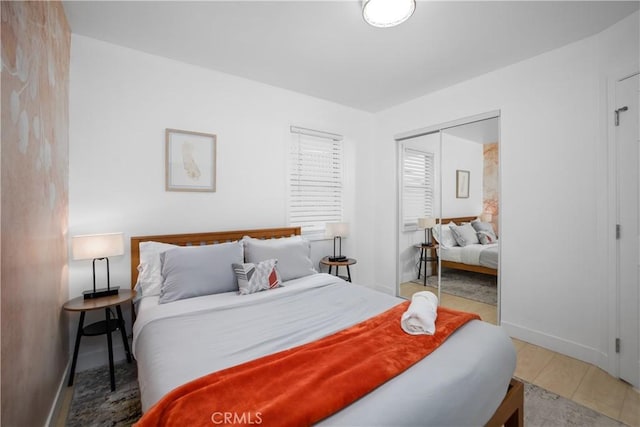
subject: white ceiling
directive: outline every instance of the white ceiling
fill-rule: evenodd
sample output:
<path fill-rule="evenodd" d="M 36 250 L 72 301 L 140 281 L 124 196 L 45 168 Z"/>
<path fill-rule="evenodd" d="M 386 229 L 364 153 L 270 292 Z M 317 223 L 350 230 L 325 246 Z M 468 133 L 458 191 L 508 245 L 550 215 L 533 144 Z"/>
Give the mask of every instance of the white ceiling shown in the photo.
<path fill-rule="evenodd" d="M 195 2 L 179 1 L 63 1 L 72 32 L 295 91 L 367 111 L 376 112 L 451 85 L 559 47 L 601 31 L 637 10 L 639 1 L 500 2 L 453 2 L 419 1 L 414 14 L 407 22 L 395 28 L 376 28 L 368 26 L 361 18 L 361 1 L 306 1 L 199 1 Z"/>

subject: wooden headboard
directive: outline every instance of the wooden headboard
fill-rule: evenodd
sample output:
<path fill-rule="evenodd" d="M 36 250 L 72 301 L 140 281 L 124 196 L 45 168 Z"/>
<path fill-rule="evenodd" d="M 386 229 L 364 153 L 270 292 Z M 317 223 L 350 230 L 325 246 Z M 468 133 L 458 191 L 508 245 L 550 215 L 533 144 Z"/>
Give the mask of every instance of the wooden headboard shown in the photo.
<path fill-rule="evenodd" d="M 445 218 L 437 219 L 436 221 L 437 223 L 448 224 L 451 222 L 453 222 L 458 225 L 462 223 L 467 223 L 472 221 L 479 218 L 477 217 L 479 216 L 470 216 L 466 217 L 459 217 Z"/>
<path fill-rule="evenodd" d="M 133 288 L 137 281 L 138 272 L 137 268 L 140 262 L 139 244 L 142 242 L 151 241 L 166 243 L 183 246 L 221 243 L 239 240 L 246 236 L 261 239 L 267 239 L 285 237 L 301 234 L 301 227 L 284 227 L 279 228 L 243 230 L 182 234 L 143 236 L 131 237 L 130 241 L 131 255 L 131 287 Z"/>

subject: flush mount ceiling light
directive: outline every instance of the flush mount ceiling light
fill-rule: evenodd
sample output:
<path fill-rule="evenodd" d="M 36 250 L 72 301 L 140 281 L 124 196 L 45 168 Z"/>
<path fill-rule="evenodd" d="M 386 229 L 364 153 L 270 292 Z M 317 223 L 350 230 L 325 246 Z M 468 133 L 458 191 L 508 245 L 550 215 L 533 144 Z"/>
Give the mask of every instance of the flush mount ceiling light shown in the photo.
<path fill-rule="evenodd" d="M 363 0 L 363 16 L 366 22 L 371 25 L 377 27 L 393 27 L 407 20 L 413 14 L 416 5 L 415 0 Z"/>

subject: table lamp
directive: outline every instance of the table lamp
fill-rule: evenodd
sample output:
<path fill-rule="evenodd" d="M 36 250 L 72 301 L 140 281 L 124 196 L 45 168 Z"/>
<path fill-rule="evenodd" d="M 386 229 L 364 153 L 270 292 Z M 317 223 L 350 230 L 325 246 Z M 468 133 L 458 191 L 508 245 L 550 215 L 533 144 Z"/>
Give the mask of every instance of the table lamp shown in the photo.
<path fill-rule="evenodd" d="M 433 245 L 431 237 L 431 229 L 436 226 L 436 219 L 433 217 L 425 217 L 423 218 L 418 218 L 418 228 L 425 230 L 425 241 L 424 245 L 429 246 Z"/>
<path fill-rule="evenodd" d="M 329 256 L 329 261 L 344 261 L 348 258 L 342 255 L 341 250 L 341 239 L 347 236 L 349 232 L 349 228 L 348 223 L 327 223 L 325 229 L 326 237 L 332 238 L 334 239 L 333 256 Z M 339 246 L 338 255 L 336 255 L 336 240 L 340 241 L 339 242 Z"/>
<path fill-rule="evenodd" d="M 93 290 L 88 290 L 83 292 L 84 299 L 90 299 L 113 295 L 118 295 L 119 286 L 110 287 L 109 265 L 109 261 L 108 257 L 113 256 L 124 255 L 124 246 L 123 233 L 109 233 L 107 234 L 82 235 L 72 236 L 72 256 L 74 260 L 79 260 L 92 259 L 93 273 Z M 96 281 L 95 264 L 96 260 L 106 260 L 107 272 L 107 287 L 96 289 Z"/>

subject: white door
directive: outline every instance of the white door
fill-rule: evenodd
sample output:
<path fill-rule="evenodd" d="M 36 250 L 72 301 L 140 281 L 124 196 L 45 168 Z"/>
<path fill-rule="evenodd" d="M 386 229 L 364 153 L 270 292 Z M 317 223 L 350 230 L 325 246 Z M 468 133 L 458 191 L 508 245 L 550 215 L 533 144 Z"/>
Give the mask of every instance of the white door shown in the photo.
<path fill-rule="evenodd" d="M 640 388 L 640 291 L 640 217 L 639 213 L 640 195 L 640 153 L 639 146 L 640 142 L 639 125 L 640 115 L 638 107 L 640 92 L 639 86 L 640 76 L 638 74 L 620 81 L 616 85 L 616 121 L 615 132 L 618 155 L 618 219 L 619 231 L 618 248 L 619 336 L 619 377 L 635 386 Z"/>

